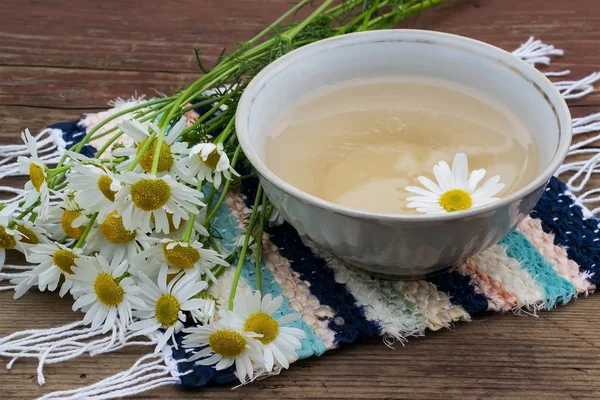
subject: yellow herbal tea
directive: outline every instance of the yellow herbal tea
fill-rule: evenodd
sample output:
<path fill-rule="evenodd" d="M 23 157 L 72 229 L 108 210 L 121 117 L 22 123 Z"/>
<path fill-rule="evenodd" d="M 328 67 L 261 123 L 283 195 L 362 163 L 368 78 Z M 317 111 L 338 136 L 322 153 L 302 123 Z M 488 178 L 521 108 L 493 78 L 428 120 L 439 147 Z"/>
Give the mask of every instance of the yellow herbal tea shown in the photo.
<path fill-rule="evenodd" d="M 497 196 L 503 197 L 520 189 L 533 180 L 539 171 L 539 158 L 533 135 L 519 119 L 504 105 L 472 89 L 445 81 L 418 77 L 404 76 L 363 79 L 346 82 L 317 90 L 302 98 L 292 107 L 284 111 L 273 124 L 266 141 L 267 166 L 283 180 L 304 191 L 325 200 L 360 210 L 383 213 L 416 214 L 415 210 L 407 208 L 406 198 L 413 195 L 404 190 L 407 185 L 420 186 L 416 178 L 421 175 L 433 178 L 432 167 L 443 159 L 451 165 L 454 155 L 460 152 L 466 153 L 470 170 L 482 168 L 487 170 L 486 179 L 498 174 L 505 187 Z"/>

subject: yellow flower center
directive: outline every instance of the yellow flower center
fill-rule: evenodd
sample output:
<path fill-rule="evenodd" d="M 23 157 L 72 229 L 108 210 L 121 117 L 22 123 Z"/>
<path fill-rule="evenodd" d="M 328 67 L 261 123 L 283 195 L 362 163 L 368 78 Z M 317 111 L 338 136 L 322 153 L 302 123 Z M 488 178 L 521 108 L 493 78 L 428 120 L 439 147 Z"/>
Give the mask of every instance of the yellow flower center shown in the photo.
<path fill-rule="evenodd" d="M 94 291 L 100 303 L 110 307 L 119 305 L 122 301 L 124 297 L 124 290 L 113 276 L 105 272 L 100 272 L 94 282 Z"/>
<path fill-rule="evenodd" d="M 122 216 L 117 216 L 118 212 L 115 210 L 108 215 L 105 221 L 100 224 L 100 231 L 105 238 L 112 243 L 118 244 L 122 244 L 131 242 L 135 237 L 135 233 L 124 228 L 122 220 Z"/>
<path fill-rule="evenodd" d="M 178 320 L 180 308 L 180 304 L 176 297 L 172 295 L 168 294 L 162 294 L 158 299 L 155 306 L 155 315 L 158 322 L 162 324 L 163 327 L 169 327 L 174 325 Z"/>
<path fill-rule="evenodd" d="M 158 172 L 162 172 L 167 171 L 172 167 L 174 161 L 171 152 L 170 146 L 163 142 L 160 149 L 160 154 L 158 164 Z M 138 164 L 147 172 L 151 172 L 153 160 L 156 149 L 156 143 L 154 140 L 153 142 L 146 151 L 140 159 Z M 137 151 L 138 155 L 145 144 L 146 142 L 145 140 L 138 145 Z"/>
<path fill-rule="evenodd" d="M 150 179 L 144 178 L 131 186 L 131 194 L 133 203 L 139 208 L 145 211 L 151 211 L 159 209 L 167 203 L 171 196 L 171 188 L 168 183 L 161 179 Z"/>
<path fill-rule="evenodd" d="M 18 224 L 16 228 L 22 235 L 21 240 L 21 242 L 28 244 L 33 244 L 31 245 L 39 244 L 39 239 L 34 232 L 23 225 L 19 224 Z M 0 238 L 0 247 L 2 247 L 1 243 L 2 241 Z M 1 226 L 0 229 L 0 233 L 2 229 L 2 227 Z"/>
<path fill-rule="evenodd" d="M 215 148 L 208 156 L 205 161 L 199 153 L 198 155 L 203 163 L 209 168 L 213 170 L 217 168 L 216 167 L 221 158 L 221 154 L 219 153 L 217 148 Z"/>
<path fill-rule="evenodd" d="M 466 210 L 472 207 L 472 199 L 471 195 L 467 192 L 461 189 L 452 189 L 442 194 L 439 201 L 440 206 L 448 212 L 452 212 Z"/>
<path fill-rule="evenodd" d="M 16 244 L 16 240 L 13 235 L 9 234 L 4 226 L 0 226 L 0 249 L 13 249 Z"/>
<path fill-rule="evenodd" d="M 105 197 L 112 202 L 114 202 L 115 198 L 116 191 L 112 191 L 110 187 L 113 181 L 112 178 L 106 175 L 102 175 L 98 178 L 97 182 L 97 186 L 100 191 L 104 196 Z"/>
<path fill-rule="evenodd" d="M 30 165 L 29 169 L 30 179 L 33 185 L 37 192 L 40 192 L 42 186 L 45 180 L 44 172 L 43 168 L 39 166 L 33 162 L 31 162 Z"/>
<path fill-rule="evenodd" d="M 73 221 L 77 218 L 83 214 L 79 211 L 65 210 L 61 218 L 61 226 L 66 235 L 71 238 L 75 239 L 79 239 L 85 230 L 85 226 L 73 227 L 72 225 Z"/>
<path fill-rule="evenodd" d="M 275 340 L 278 334 L 279 330 L 279 326 L 276 320 L 269 315 L 263 312 L 259 312 L 251 315 L 246 321 L 244 325 L 244 331 L 248 332 L 252 332 L 264 335 L 261 337 L 256 339 L 260 341 L 265 345 Z"/>
<path fill-rule="evenodd" d="M 227 330 L 218 330 L 210 335 L 209 340 L 209 346 L 214 352 L 224 357 L 235 357 L 241 355 L 245 349 L 247 343 L 243 335 L 238 332 Z"/>
<path fill-rule="evenodd" d="M 163 243 L 163 253 L 168 263 L 172 265 L 181 269 L 185 269 L 193 267 L 195 263 L 199 261 L 200 255 L 198 251 L 194 248 L 190 246 L 182 246 L 181 244 L 177 244 L 170 249 L 166 248 L 172 243 Z"/>
<path fill-rule="evenodd" d="M 75 260 L 77 257 L 73 252 L 65 249 L 59 249 L 53 253 L 53 261 L 54 265 L 61 269 L 65 273 L 69 274 L 73 274 L 72 268 L 75 264 Z"/>

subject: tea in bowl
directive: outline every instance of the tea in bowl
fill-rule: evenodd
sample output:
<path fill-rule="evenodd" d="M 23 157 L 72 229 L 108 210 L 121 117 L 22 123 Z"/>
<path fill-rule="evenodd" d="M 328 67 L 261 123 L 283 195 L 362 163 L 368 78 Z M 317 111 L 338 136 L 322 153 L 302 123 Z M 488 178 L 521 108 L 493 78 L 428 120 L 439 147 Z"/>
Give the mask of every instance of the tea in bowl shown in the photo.
<path fill-rule="evenodd" d="M 571 122 L 568 108 L 558 91 L 541 73 L 511 54 L 484 43 L 454 35 L 417 30 L 390 30 L 352 34 L 325 40 L 291 52 L 260 72 L 245 90 L 237 109 L 236 128 L 241 147 L 256 171 L 269 199 L 299 233 L 349 264 L 375 276 L 396 279 L 417 278 L 454 265 L 498 242 L 532 210 L 552 175 L 562 163 L 571 140 Z"/>

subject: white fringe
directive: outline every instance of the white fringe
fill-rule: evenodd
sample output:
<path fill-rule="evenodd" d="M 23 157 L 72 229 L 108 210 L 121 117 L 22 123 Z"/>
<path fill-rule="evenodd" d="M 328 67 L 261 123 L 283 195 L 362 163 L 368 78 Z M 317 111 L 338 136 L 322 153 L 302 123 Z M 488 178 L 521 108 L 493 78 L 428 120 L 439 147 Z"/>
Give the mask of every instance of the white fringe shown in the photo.
<path fill-rule="evenodd" d="M 567 157 L 576 156 L 578 160 L 565 162 L 557 171 L 554 176 L 558 177 L 568 172 L 575 173 L 567 180 L 566 184 L 576 204 L 582 206 L 585 217 L 596 216 L 600 213 L 600 187 L 584 191 L 584 189 L 594 174 L 600 173 L 600 149 L 584 149 L 583 147 L 590 145 L 600 140 L 600 112 L 586 117 L 573 119 L 573 133 L 574 139 L 578 135 L 597 132 L 597 134 L 583 140 L 573 143 L 570 147 Z M 551 45 L 547 45 L 532 37 L 518 49 L 512 53 L 533 66 L 539 64 L 550 65 L 552 56 L 562 56 L 564 52 Z M 575 99 L 583 97 L 594 91 L 593 84 L 600 80 L 600 72 L 595 72 L 579 80 L 575 81 L 561 81 L 553 83 L 565 99 Z M 547 72 L 546 76 L 564 76 L 571 72 L 567 70 L 558 72 Z M 594 202 L 598 207 L 590 209 L 586 206 Z"/>
<path fill-rule="evenodd" d="M 165 346 L 164 350 L 160 353 L 144 355 L 129 369 L 83 388 L 53 392 L 41 397 L 37 400 L 79 400 L 84 399 L 91 400 L 112 399 L 130 396 L 151 390 L 163 386 L 180 384 L 180 376 L 186 374 L 180 374 L 177 367 L 178 361 L 174 360 L 169 346 Z"/>
<path fill-rule="evenodd" d="M 156 339 L 143 336 L 146 340 L 132 340 L 141 336 L 135 333 L 124 334 L 114 327 L 110 335 L 101 333 L 101 329 L 93 329 L 84 325 L 81 320 L 73 323 L 53 328 L 28 330 L 17 332 L 0 339 L 0 355 L 11 359 L 7 364 L 7 369 L 11 369 L 14 363 L 21 358 L 38 358 L 37 377 L 38 384 L 42 385 L 46 382 L 42 369 L 47 365 L 74 359 L 86 352 L 91 356 L 112 352 L 127 346 L 140 345 L 152 346 L 158 343 Z"/>
<path fill-rule="evenodd" d="M 39 158 L 47 164 L 56 164 L 66 149 L 66 144 L 62 137 L 63 133 L 60 129 L 47 128 L 43 130 L 35 137 Z M 16 145 L 4 145 L 0 146 L 0 179 L 9 176 L 16 176 L 20 175 L 18 162 L 16 161 L 19 156 L 29 156 L 26 144 L 18 144 Z"/>

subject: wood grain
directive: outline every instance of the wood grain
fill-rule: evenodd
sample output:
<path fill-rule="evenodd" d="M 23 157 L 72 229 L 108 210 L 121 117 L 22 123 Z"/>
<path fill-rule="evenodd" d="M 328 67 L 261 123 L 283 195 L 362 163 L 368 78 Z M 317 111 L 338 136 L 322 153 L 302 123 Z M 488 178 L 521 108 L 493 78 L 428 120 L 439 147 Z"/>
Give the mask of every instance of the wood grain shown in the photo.
<path fill-rule="evenodd" d="M 104 108 L 109 100 L 138 93 L 150 96 L 157 91 L 169 93 L 182 88 L 198 76 L 193 49 L 200 48 L 205 61 L 212 62 L 222 49 L 252 36 L 294 3 L 288 0 L 226 0 L 132 1 L 74 2 L 66 0 L 2 0 L 0 14 L 0 143 L 17 143 L 19 131 L 28 126 L 33 133 L 54 122 L 76 119 L 81 113 Z M 295 364 L 291 371 L 237 390 L 226 387 L 207 388 L 200 393 L 165 387 L 137 397 L 141 399 L 179 399 L 183 398 L 230 399 L 583 399 L 598 399 L 596 386 L 600 378 L 600 319 L 594 318 L 600 305 L 600 296 L 592 296 L 538 316 L 492 315 L 454 329 L 431 333 L 390 350 L 379 339 L 355 345 Z M 512 50 L 532 35 L 566 50 L 565 58 L 555 60 L 550 70 L 572 69 L 572 78 L 580 78 L 600 68 L 599 40 L 600 6 L 599 0 L 512 0 L 454 1 L 402 24 L 403 27 L 439 30 L 469 36 Z M 20 359 L 11 370 L 0 369 L 0 399 L 31 399 L 51 391 L 89 384 L 127 368 L 149 348 L 131 348 L 91 359 L 87 357 L 46 367 L 47 384 L 40 388 L 36 382 L 36 363 Z M 33 292 L 15 302 L 10 292 L 0 292 L 0 337 L 21 329 L 49 327 L 77 320 L 79 315 L 70 311 L 71 302 L 51 294 Z M 600 95 L 595 94 L 571 103 L 574 117 L 600 112 Z M 9 262 L 20 262 L 11 255 Z M 591 183 L 600 187 L 600 179 Z"/>

